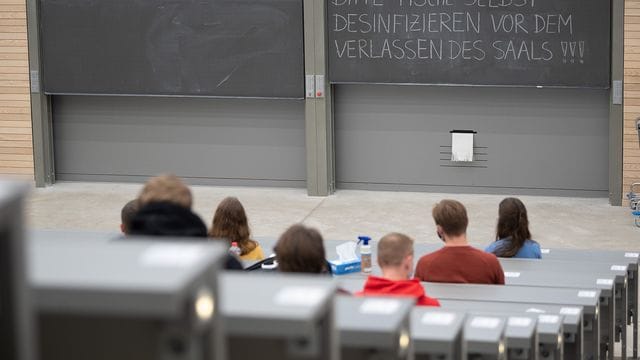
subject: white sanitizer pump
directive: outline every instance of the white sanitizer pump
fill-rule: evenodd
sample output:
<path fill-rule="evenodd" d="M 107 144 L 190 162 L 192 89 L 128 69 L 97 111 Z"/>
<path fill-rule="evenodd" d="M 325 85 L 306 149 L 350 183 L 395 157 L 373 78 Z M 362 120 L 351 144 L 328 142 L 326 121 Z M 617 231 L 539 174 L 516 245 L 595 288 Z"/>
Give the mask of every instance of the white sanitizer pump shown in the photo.
<path fill-rule="evenodd" d="M 360 243 L 360 252 L 361 266 L 362 272 L 367 274 L 372 272 L 372 261 L 371 246 L 369 243 L 371 240 L 371 238 L 367 236 L 359 236 L 358 239 L 359 239 L 358 243 Z"/>

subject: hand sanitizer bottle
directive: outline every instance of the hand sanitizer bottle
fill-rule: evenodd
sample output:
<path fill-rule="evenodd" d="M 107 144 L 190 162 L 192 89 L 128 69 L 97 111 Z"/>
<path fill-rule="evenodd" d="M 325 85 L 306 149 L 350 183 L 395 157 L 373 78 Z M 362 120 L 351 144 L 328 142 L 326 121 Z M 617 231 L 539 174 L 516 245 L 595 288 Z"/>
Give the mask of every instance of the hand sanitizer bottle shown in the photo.
<path fill-rule="evenodd" d="M 360 251 L 361 268 L 363 273 L 367 274 L 372 272 L 372 260 L 371 247 L 369 243 L 371 240 L 371 238 L 367 236 L 359 236 L 358 239 L 359 239 L 358 243 L 361 243 L 359 253 Z"/>

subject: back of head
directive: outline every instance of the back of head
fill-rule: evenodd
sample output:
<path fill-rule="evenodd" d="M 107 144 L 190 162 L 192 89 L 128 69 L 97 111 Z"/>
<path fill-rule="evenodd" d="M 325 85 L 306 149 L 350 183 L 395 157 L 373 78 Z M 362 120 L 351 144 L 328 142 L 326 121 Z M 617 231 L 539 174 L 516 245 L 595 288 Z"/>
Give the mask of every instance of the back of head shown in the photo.
<path fill-rule="evenodd" d="M 124 206 L 121 211 L 121 231 L 126 234 L 130 233 L 129 232 L 130 224 L 132 219 L 137 212 L 139 208 L 137 198 L 128 202 Z"/>
<path fill-rule="evenodd" d="M 445 234 L 452 236 L 459 236 L 465 234 L 468 226 L 468 219 L 466 210 L 463 204 L 455 200 L 444 199 L 435 205 L 432 211 L 432 215 L 436 225 L 440 226 Z"/>
<path fill-rule="evenodd" d="M 504 198 L 499 205 L 499 215 L 496 233 L 496 239 L 502 239 L 511 238 L 503 245 L 496 249 L 495 254 L 501 257 L 514 257 L 524 244 L 526 240 L 532 238 L 528 228 L 528 220 L 527 211 L 523 203 L 518 198 Z"/>
<path fill-rule="evenodd" d="M 327 271 L 326 259 L 322 236 L 318 231 L 300 224 L 296 224 L 287 229 L 280 237 L 274 249 L 278 263 L 279 270 L 285 272 L 312 273 L 323 273 Z"/>
<path fill-rule="evenodd" d="M 253 250 L 256 246 L 255 242 L 250 241 L 250 231 L 246 214 L 244 208 L 238 199 L 234 197 L 227 197 L 221 201 L 217 208 L 213 218 L 212 227 L 208 235 L 213 238 L 223 238 L 227 239 L 231 242 L 237 242 L 242 251 L 243 255 Z"/>
<path fill-rule="evenodd" d="M 206 226 L 202 220 L 188 208 L 168 202 L 153 202 L 141 207 L 131 220 L 129 231 L 129 235 L 160 236 L 185 237 L 199 237 L 205 239 L 207 235 L 207 231 Z"/>
<path fill-rule="evenodd" d="M 409 256 L 413 254 L 413 240 L 409 237 L 403 234 L 397 233 L 390 233 L 381 238 L 377 246 L 378 250 L 377 252 L 378 262 L 381 268 L 390 267 L 396 267 L 402 265 L 404 260 Z"/>
<path fill-rule="evenodd" d="M 191 192 L 181 179 L 174 175 L 170 174 L 166 174 L 150 178 L 145 184 L 138 197 L 139 204 L 142 206 L 154 202 L 168 202 L 187 208 L 191 208 L 192 204 L 192 197 Z"/>

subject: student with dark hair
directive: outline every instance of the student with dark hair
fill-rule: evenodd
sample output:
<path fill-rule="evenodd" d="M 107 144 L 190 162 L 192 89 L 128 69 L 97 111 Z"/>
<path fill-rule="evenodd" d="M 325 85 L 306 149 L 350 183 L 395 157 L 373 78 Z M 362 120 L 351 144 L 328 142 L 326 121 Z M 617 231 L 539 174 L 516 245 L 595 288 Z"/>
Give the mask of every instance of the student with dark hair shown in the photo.
<path fill-rule="evenodd" d="M 527 211 L 523 203 L 518 198 L 506 198 L 499 203 L 499 215 L 496 232 L 496 241 L 488 246 L 485 251 L 492 253 L 499 257 L 532 258 L 537 259 L 541 259 L 541 250 L 539 244 L 531 239 L 531 235 L 528 226 L 528 220 Z"/>
<path fill-rule="evenodd" d="M 378 250 L 377 254 L 378 262 L 382 272 L 382 276 L 378 277 L 372 275 L 368 277 L 363 290 L 355 295 L 368 295 L 377 296 L 382 295 L 391 296 L 408 297 L 416 299 L 416 304 L 423 306 L 440 306 L 438 300 L 426 296 L 425 291 L 423 287 L 418 279 L 412 279 L 414 253 L 413 246 L 413 240 L 409 237 L 403 234 L 397 233 L 390 233 L 381 238 L 377 246 Z"/>
<path fill-rule="evenodd" d="M 236 242 L 241 251 L 240 258 L 243 260 L 260 260 L 264 259 L 263 251 L 258 242 L 250 238 L 250 230 L 246 214 L 244 208 L 238 199 L 234 197 L 228 197 L 221 201 L 216 210 L 213 220 L 211 229 L 209 232 L 209 237 L 214 238 L 223 238 L 228 240 L 229 244 Z"/>
<path fill-rule="evenodd" d="M 504 275 L 503 270 L 495 255 L 484 252 L 470 246 L 467 240 L 466 232 L 468 224 L 468 219 L 466 209 L 460 202 L 453 200 L 443 200 L 434 206 L 432 213 L 436 226 L 437 234 L 445 243 L 443 248 L 422 257 L 417 264 L 415 276 L 422 281 L 437 282 L 460 283 L 493 284 L 504 284 Z"/>
<path fill-rule="evenodd" d="M 328 270 L 322 235 L 315 229 L 306 227 L 300 224 L 296 224 L 287 229 L 280 237 L 274 248 L 278 265 L 278 269 L 283 272 L 308 273 L 328 273 Z"/>
<path fill-rule="evenodd" d="M 138 210 L 138 203 L 137 199 L 135 199 L 130 201 L 125 204 L 121 211 L 121 223 L 120 228 L 121 232 L 125 235 L 129 233 L 130 224 L 132 219 Z"/>

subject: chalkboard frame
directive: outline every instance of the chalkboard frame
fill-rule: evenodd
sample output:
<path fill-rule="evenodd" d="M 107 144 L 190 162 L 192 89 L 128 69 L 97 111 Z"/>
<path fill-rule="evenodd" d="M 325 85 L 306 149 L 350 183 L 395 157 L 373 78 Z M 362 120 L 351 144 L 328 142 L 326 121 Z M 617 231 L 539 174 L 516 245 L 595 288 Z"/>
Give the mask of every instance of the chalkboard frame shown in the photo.
<path fill-rule="evenodd" d="M 360 82 L 350 81 L 330 81 L 328 82 L 332 85 L 370 85 L 393 86 L 413 86 L 420 87 L 424 86 L 429 87 L 466 87 L 489 88 L 534 88 L 541 89 L 545 88 L 562 89 L 578 89 L 607 90 L 611 88 L 611 84 L 610 83 L 605 86 L 578 86 L 556 85 L 548 85 L 550 84 L 540 85 L 514 84 L 482 84 L 460 83 L 418 83 L 396 82 L 378 82 L 364 81 Z"/>

